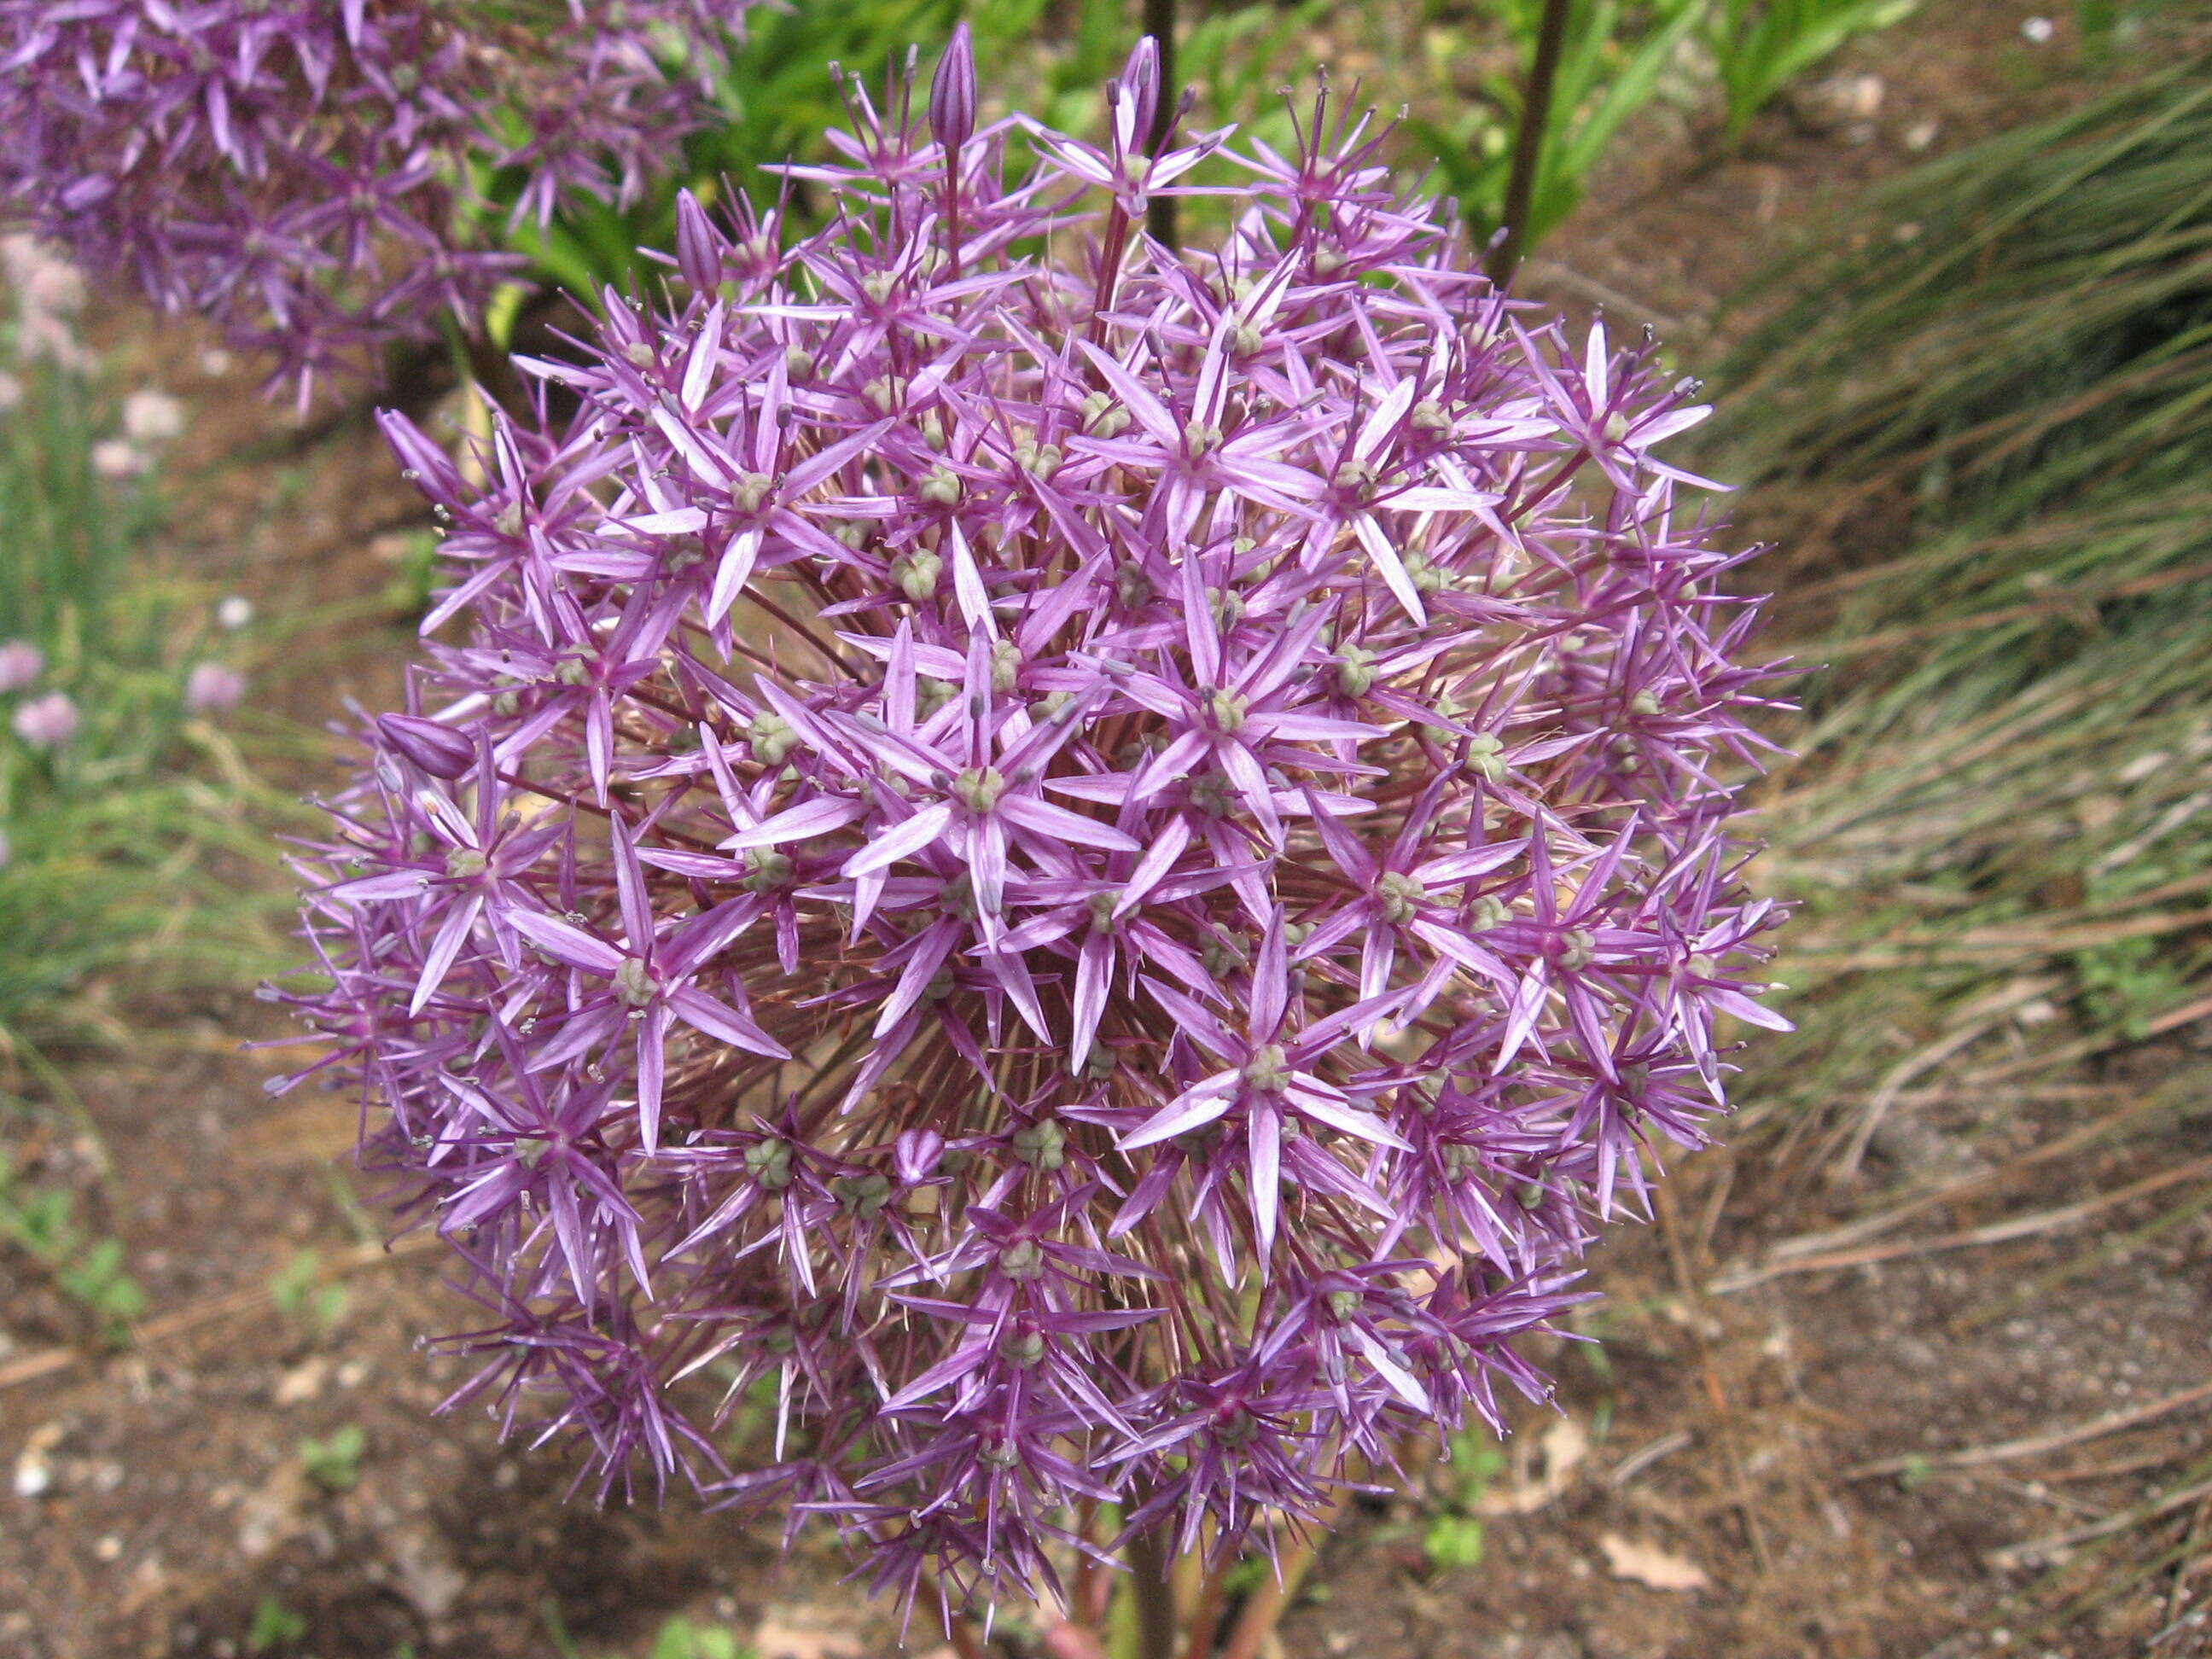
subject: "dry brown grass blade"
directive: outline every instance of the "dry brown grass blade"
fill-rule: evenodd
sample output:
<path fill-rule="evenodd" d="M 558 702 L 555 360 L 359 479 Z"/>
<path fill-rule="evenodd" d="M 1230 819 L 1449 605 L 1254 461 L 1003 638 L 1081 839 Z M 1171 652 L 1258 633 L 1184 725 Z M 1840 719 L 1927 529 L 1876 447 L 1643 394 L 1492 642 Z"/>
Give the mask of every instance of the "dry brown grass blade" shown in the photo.
<path fill-rule="evenodd" d="M 2185 585 L 2212 576 L 2212 564 L 2198 564 L 2123 581 L 2055 591 L 2050 597 L 1943 620 L 1875 631 L 1834 640 L 1817 641 L 1803 647 L 1804 655 L 1827 662 L 1887 651 L 1907 645 L 2032 619 L 2077 614 L 2085 607 L 2121 598 L 2139 597 L 2172 586 Z"/>
<path fill-rule="evenodd" d="M 1790 957 L 1828 972 L 1941 966 L 1989 966 L 2011 960 L 2027 965 L 2049 957 L 2094 949 L 2134 939 L 2150 938 L 2212 923 L 2212 907 L 2118 921 L 2044 927 L 2042 924 L 1996 927 L 1924 934 L 1923 941 L 1858 948 L 1820 942 L 1817 937 L 1791 942 Z"/>
<path fill-rule="evenodd" d="M 2039 550 L 2071 549 L 2083 539 L 2083 522 L 2079 517 L 2071 515 L 2038 520 L 2021 529 L 1963 542 L 1954 551 L 1961 559 L 2003 550 L 2023 557 Z M 1905 556 L 1857 566 L 1791 587 L 1791 599 L 1796 602 L 1829 598 L 1893 580 L 1926 562 L 1927 553 L 1917 549 Z M 2212 509 L 2212 494 L 2193 493 L 2174 498 L 2169 504 L 2177 510 Z"/>
<path fill-rule="evenodd" d="M 2171 1103 L 2163 1091 L 2142 1096 L 2124 1108 L 2060 1136 L 2000 1167 L 1956 1179 L 1859 1220 L 1815 1234 L 1802 1235 L 1778 1242 L 1766 1252 L 1769 1263 L 1822 1255 L 1879 1236 L 1918 1214 L 1994 1190 L 2040 1165 L 2070 1156 L 2114 1133 L 2130 1123 Z"/>
<path fill-rule="evenodd" d="M 2212 1382 L 2207 1382 L 2158 1400 L 2116 1412 L 2068 1428 L 1944 1453 L 1898 1455 L 1856 1465 L 1844 1471 L 1844 1478 L 1852 1480 L 1899 1474 L 1910 1470 L 1972 1468 L 2038 1455 L 2061 1449 L 2132 1428 L 2212 1400 Z"/>
<path fill-rule="evenodd" d="M 1990 1552 L 1984 1558 L 1992 1570 L 2003 1571 L 2044 1561 L 2081 1544 L 2118 1534 L 2197 1502 L 2212 1493 L 2212 1480 L 2202 1480 L 2168 1492 L 2147 1504 L 2109 1518 Z"/>
<path fill-rule="evenodd" d="M 1962 1088 L 1987 1088 L 2027 1073 L 2047 1073 L 2137 1041 L 2137 1034 L 2106 1029 L 2063 1043 L 1963 1075 L 1959 1083 Z M 2146 1020 L 2139 1033 L 2143 1039 L 2160 1036 L 2212 1014 L 2212 996 L 2194 997 Z"/>
<path fill-rule="evenodd" d="M 1780 1261 L 1773 1261 L 1716 1278 L 1709 1287 L 1714 1294 L 1732 1294 L 1783 1276 L 1873 1265 L 1887 1261 L 1960 1249 L 1994 1245 L 2068 1229 L 2139 1198 L 2197 1178 L 2212 1176 L 2212 1153 L 2081 1202 L 1929 1238 L 1905 1240 Z"/>
<path fill-rule="evenodd" d="M 1954 1338 L 2029 1308 L 2069 1281 L 2126 1260 L 2132 1254 L 2212 1209 L 2212 1185 L 2206 1185 L 2143 1224 L 2123 1232 L 2104 1231 L 2090 1244 L 2050 1269 L 2013 1282 L 2006 1291 L 1948 1319 L 1944 1328 Z"/>
<path fill-rule="evenodd" d="M 1653 1206 L 1676 1287 L 1690 1312 L 1689 1328 L 1698 1355 L 1702 1382 L 1731 1486 L 1730 1498 L 1762 1575 L 1772 1577 L 1776 1563 L 1755 1505 L 1736 1421 L 1708 1335 L 1702 1306 L 1706 1288 L 1701 1263 L 1693 1258 L 1692 1243 L 1684 1236 L 1671 1183 L 1661 1180 L 1653 1188 Z"/>
<path fill-rule="evenodd" d="M 2007 1004 L 1920 1049 L 1893 1067 L 1870 1095 L 1835 1164 L 1836 1180 L 1846 1180 L 1856 1173 L 1874 1138 L 1908 1084 L 1957 1054 L 2003 1023 L 2011 1008 Z"/>

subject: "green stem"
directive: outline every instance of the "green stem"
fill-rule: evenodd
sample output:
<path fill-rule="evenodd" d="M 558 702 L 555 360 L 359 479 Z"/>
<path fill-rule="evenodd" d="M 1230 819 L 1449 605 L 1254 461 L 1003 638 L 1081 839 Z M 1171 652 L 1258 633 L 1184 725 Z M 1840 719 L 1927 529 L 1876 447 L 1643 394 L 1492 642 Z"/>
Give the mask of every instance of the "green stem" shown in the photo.
<path fill-rule="evenodd" d="M 1548 131 L 1551 108 L 1572 0 L 1546 0 L 1520 118 L 1503 213 L 1505 236 L 1492 252 L 1485 269 L 1493 282 L 1502 284 L 1510 278 L 1523 257 L 1528 240 L 1526 230 Z"/>
<path fill-rule="evenodd" d="M 1185 1635 L 1183 1659 L 1212 1659 L 1225 1589 L 1224 1579 L 1228 1564 L 1225 1560 L 1221 1565 L 1206 1570 Z"/>
<path fill-rule="evenodd" d="M 1129 1586 L 1138 1620 L 1139 1659 L 1175 1659 L 1176 1620 L 1164 1524 L 1158 1524 L 1129 1540 L 1125 1553 L 1131 1574 Z"/>

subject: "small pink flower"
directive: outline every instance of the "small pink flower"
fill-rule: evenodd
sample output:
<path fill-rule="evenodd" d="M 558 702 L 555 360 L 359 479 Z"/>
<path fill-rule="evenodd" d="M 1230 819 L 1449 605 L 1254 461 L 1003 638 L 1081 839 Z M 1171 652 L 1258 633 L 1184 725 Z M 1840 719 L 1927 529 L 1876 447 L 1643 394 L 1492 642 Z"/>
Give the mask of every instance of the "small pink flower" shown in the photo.
<path fill-rule="evenodd" d="M 178 399 L 156 389 L 143 389 L 131 394 L 124 402 L 121 416 L 124 431 L 129 439 L 141 444 L 156 444 L 179 436 L 185 428 L 185 411 Z"/>
<path fill-rule="evenodd" d="M 51 750 L 65 745 L 77 732 L 81 717 L 76 705 L 65 693 L 53 692 L 25 702 L 15 710 L 11 724 L 17 736 L 27 747 Z"/>
<path fill-rule="evenodd" d="M 184 689 L 184 703 L 187 710 L 193 713 L 221 712 L 234 708 L 243 697 L 246 686 L 245 677 L 234 668 L 216 662 L 201 662 L 190 670 Z"/>
<path fill-rule="evenodd" d="M 18 639 L 0 643 L 0 694 L 24 690 L 34 684 L 43 671 L 46 660 L 40 649 L 28 641 Z"/>
<path fill-rule="evenodd" d="M 76 266 L 30 234 L 18 232 L 0 238 L 0 268 L 21 306 L 39 311 L 72 313 L 82 309 L 87 292 L 83 276 Z"/>
<path fill-rule="evenodd" d="M 24 389 L 20 380 L 13 375 L 0 371 L 0 413 L 10 411 L 21 406 L 24 396 Z"/>
<path fill-rule="evenodd" d="M 138 446 L 125 440 L 112 439 L 95 443 L 90 450 L 90 463 L 98 476 L 111 479 L 124 479 L 137 477 L 148 470 L 149 458 Z"/>

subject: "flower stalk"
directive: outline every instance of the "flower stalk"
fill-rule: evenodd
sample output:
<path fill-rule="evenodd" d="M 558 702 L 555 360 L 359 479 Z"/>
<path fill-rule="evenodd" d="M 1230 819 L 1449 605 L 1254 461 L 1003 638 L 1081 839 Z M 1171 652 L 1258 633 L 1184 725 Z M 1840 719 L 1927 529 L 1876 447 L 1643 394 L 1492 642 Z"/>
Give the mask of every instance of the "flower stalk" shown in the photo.
<path fill-rule="evenodd" d="M 1143 32 L 1157 44 L 1160 94 L 1147 144 L 1148 152 L 1156 155 L 1164 153 L 1178 113 L 1182 91 L 1177 72 L 1177 0 L 1143 0 Z M 1147 230 L 1154 240 L 1172 249 L 1179 245 L 1176 198 L 1162 192 L 1152 197 L 1147 204 Z"/>
<path fill-rule="evenodd" d="M 1485 268 L 1492 281 L 1504 285 L 1516 272 L 1528 246 L 1527 227 L 1549 136 L 1552 107 L 1573 0 L 1545 0 L 1517 125 L 1503 212 L 1504 238 L 1492 249 Z"/>

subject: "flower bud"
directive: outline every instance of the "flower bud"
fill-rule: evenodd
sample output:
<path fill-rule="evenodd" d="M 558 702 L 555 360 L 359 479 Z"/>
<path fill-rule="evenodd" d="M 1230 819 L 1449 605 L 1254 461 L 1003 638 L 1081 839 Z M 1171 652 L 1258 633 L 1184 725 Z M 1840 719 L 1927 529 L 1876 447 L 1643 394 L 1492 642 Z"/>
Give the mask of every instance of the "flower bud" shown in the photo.
<path fill-rule="evenodd" d="M 1467 740 L 1466 769 L 1493 785 L 1502 781 L 1507 774 L 1508 768 L 1502 753 L 1503 744 L 1499 738 L 1489 732 L 1477 732 Z"/>
<path fill-rule="evenodd" d="M 799 740 L 796 732 L 782 717 L 770 711 L 763 711 L 752 717 L 747 728 L 747 738 L 755 758 L 763 765 L 775 767 L 781 765 Z"/>
<path fill-rule="evenodd" d="M 1058 1122 L 1048 1118 L 1018 1129 L 1010 1139 L 1016 1158 L 1045 1172 L 1055 1171 L 1065 1164 L 1065 1131 Z"/>
<path fill-rule="evenodd" d="M 698 293 L 713 293 L 721 280 L 723 242 L 693 191 L 688 189 L 678 191 L 676 204 L 676 234 L 678 268 L 687 284 Z"/>
<path fill-rule="evenodd" d="M 1356 698 L 1364 696 L 1374 683 L 1376 676 L 1375 653 L 1356 645 L 1347 645 L 1340 653 L 1336 672 L 1339 689 L 1346 696 Z"/>
<path fill-rule="evenodd" d="M 894 1167 L 901 1182 L 912 1187 L 936 1177 L 945 1152 L 945 1139 L 934 1130 L 923 1128 L 902 1131 L 894 1143 Z"/>
<path fill-rule="evenodd" d="M 939 556 L 925 550 L 918 550 L 893 559 L 890 569 L 892 579 L 908 599 L 917 604 L 926 601 L 935 593 L 943 563 Z"/>
<path fill-rule="evenodd" d="M 428 719 L 397 713 L 378 715 L 375 724 L 386 744 L 426 774 L 446 780 L 459 779 L 477 763 L 476 746 L 467 736 L 452 727 Z"/>
<path fill-rule="evenodd" d="M 949 153 L 957 153 L 974 133 L 977 97 L 976 76 L 969 27 L 964 21 L 957 27 L 933 76 L 927 113 L 932 132 L 938 143 Z"/>

